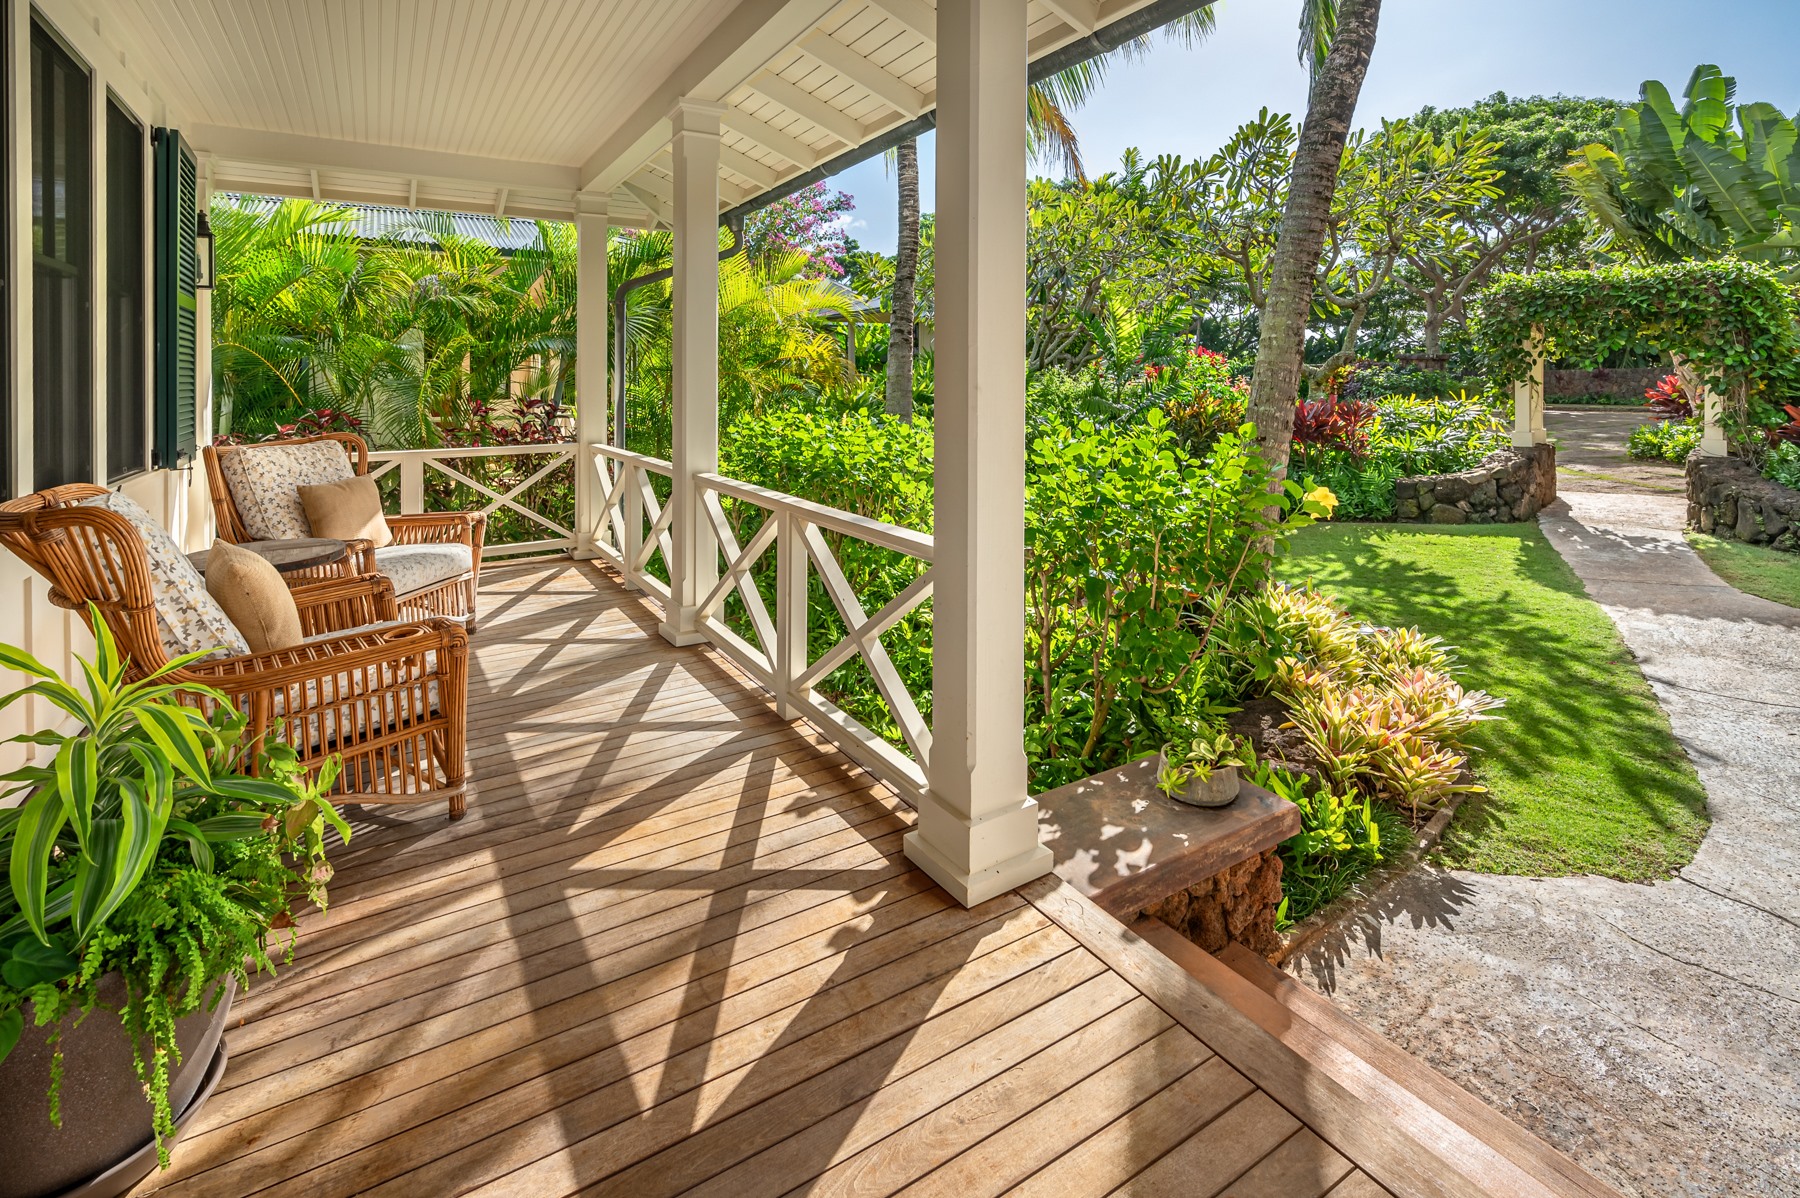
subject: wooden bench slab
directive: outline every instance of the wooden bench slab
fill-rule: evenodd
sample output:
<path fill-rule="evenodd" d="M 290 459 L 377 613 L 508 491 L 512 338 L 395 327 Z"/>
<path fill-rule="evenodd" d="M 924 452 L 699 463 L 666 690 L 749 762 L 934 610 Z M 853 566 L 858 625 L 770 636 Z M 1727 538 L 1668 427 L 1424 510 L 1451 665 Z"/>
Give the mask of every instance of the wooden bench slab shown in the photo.
<path fill-rule="evenodd" d="M 1173 800 L 1156 788 L 1156 757 L 1148 757 L 1037 796 L 1040 841 L 1053 851 L 1056 874 L 1114 916 L 1126 918 L 1281 843 L 1302 830 L 1297 806 L 1247 782 L 1235 802 L 1223 808 L 1199 809 Z"/>

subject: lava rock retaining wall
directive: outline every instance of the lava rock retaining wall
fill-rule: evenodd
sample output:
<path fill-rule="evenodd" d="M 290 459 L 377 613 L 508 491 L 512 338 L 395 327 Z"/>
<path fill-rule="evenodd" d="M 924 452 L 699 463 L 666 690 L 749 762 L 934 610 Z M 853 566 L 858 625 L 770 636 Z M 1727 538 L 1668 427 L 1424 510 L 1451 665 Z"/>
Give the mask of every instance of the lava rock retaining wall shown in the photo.
<path fill-rule="evenodd" d="M 1696 452 L 1689 457 L 1686 468 L 1689 527 L 1712 535 L 1790 552 L 1800 552 L 1800 492 L 1763 477 L 1751 464 L 1740 459 L 1703 456 Z"/>
<path fill-rule="evenodd" d="M 1509 448 L 1496 451 L 1472 469 L 1458 473 L 1399 479 L 1395 485 L 1396 520 L 1450 525 L 1525 522 L 1556 498 L 1555 446 L 1546 444 L 1523 449 Z"/>

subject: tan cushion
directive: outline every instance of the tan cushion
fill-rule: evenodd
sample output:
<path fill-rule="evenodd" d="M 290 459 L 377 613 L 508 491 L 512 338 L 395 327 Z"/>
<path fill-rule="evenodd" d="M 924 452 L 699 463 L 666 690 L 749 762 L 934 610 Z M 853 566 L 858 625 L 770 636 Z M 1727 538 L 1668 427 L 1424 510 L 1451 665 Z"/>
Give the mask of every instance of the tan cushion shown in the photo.
<path fill-rule="evenodd" d="M 298 491 L 313 536 L 340 540 L 369 539 L 377 549 L 391 544 L 393 537 L 382 510 L 377 484 L 373 478 L 363 475 L 323 484 L 299 486 Z"/>
<path fill-rule="evenodd" d="M 207 590 L 246 639 L 253 654 L 291 647 L 304 640 L 299 612 L 291 593 L 274 566 L 257 554 L 217 539 L 207 558 L 206 581 Z"/>

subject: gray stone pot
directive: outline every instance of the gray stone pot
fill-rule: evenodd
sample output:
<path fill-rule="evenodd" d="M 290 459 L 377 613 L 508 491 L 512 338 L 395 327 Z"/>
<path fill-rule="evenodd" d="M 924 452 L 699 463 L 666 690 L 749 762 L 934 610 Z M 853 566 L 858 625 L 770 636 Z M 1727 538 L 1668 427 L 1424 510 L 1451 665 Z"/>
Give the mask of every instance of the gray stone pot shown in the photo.
<path fill-rule="evenodd" d="M 1236 766 L 1223 766 L 1214 768 L 1205 780 L 1191 779 L 1180 789 L 1169 796 L 1177 801 L 1193 806 L 1205 808 L 1223 807 L 1236 800 L 1241 788 L 1241 780 Z M 1169 765 L 1166 749 L 1159 753 L 1157 771 L 1159 778 Z"/>
<path fill-rule="evenodd" d="M 4 1128 L 4 1152 L 0 1152 L 0 1198 L 48 1198 L 53 1195 L 79 1195 L 83 1198 L 115 1198 L 131 1189 L 157 1166 L 151 1107 L 134 1071 L 132 1046 L 114 1011 L 124 1003 L 125 989 L 122 976 L 110 973 L 100 980 L 100 1006 L 76 1027 L 73 1017 L 65 1021 L 63 1038 L 62 1128 L 55 1128 L 48 1119 L 48 1093 L 53 1049 L 48 1040 L 49 1028 L 36 1028 L 28 1011 L 22 1038 L 0 1066 L 0 1128 Z M 226 992 L 210 1013 L 205 1006 L 176 1022 L 176 1036 L 182 1059 L 171 1080 L 170 1097 L 178 1128 L 195 1114 L 223 1073 L 225 1051 L 222 1036 L 235 992 L 235 981 L 228 977 L 215 984 Z"/>

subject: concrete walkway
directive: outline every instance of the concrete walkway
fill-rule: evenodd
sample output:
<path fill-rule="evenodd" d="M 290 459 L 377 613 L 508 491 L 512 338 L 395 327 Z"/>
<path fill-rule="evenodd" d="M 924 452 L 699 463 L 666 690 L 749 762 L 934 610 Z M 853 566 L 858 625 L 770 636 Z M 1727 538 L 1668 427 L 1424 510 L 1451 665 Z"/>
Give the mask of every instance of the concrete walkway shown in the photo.
<path fill-rule="evenodd" d="M 1738 593 L 1713 575 L 1681 538 L 1684 500 L 1641 485 L 1569 492 L 1541 518 L 1545 532 L 1620 628 L 1702 776 L 1714 822 L 1694 862 L 1675 880 L 1647 886 L 1590 877 L 1538 879 L 1431 870 L 1416 873 L 1291 966 L 1359 1017 L 1552 1142 L 1630 1195 L 1800 1196 L 1800 685 L 1800 611 Z"/>

